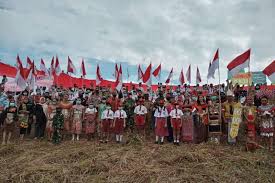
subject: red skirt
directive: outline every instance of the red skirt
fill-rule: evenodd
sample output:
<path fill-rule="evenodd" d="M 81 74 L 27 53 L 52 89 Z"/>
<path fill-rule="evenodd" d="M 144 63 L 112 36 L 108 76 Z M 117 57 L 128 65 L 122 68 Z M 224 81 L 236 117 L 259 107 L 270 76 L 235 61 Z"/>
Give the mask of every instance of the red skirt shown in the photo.
<path fill-rule="evenodd" d="M 171 121 L 172 125 L 174 130 L 180 130 L 181 126 L 181 119 L 176 118 L 172 118 Z"/>
<path fill-rule="evenodd" d="M 102 120 L 102 132 L 105 133 L 109 133 L 111 128 L 111 124 L 112 120 L 110 119 L 104 119 L 106 120 Z"/>
<path fill-rule="evenodd" d="M 115 122 L 115 125 L 113 129 L 113 133 L 118 134 L 122 134 L 124 127 L 124 119 L 121 119 L 117 118 Z"/>
<path fill-rule="evenodd" d="M 155 132 L 156 136 L 165 137 L 163 136 L 168 136 L 168 131 L 167 127 L 165 127 L 167 119 L 162 117 L 156 117 L 155 120 L 156 120 L 155 123 L 156 123 Z"/>

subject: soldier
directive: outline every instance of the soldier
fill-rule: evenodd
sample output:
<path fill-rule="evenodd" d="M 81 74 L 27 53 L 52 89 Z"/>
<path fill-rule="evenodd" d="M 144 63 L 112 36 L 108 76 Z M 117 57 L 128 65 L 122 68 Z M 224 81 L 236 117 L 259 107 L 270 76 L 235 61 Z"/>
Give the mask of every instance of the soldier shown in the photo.
<path fill-rule="evenodd" d="M 59 107 L 56 108 L 56 113 L 53 117 L 53 124 L 52 122 L 53 129 L 53 133 L 52 140 L 53 144 L 59 144 L 61 142 L 62 136 L 62 131 L 64 128 L 64 115 L 62 113 L 62 109 Z"/>
<path fill-rule="evenodd" d="M 128 98 L 124 101 L 123 105 L 123 109 L 124 108 L 127 115 L 127 122 L 126 127 L 130 129 L 131 133 L 133 133 L 134 125 L 134 114 L 135 102 L 132 98 L 132 95 L 129 91 L 128 96 Z"/>

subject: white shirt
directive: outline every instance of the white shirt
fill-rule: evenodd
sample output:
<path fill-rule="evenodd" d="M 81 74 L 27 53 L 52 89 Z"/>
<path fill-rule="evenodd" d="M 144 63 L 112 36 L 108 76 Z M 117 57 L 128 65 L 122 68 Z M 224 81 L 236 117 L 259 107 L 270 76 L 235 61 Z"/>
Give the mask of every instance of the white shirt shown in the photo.
<path fill-rule="evenodd" d="M 97 112 L 97 109 L 96 108 L 92 108 L 91 110 L 91 108 L 87 108 L 85 111 L 85 113 L 89 114 L 93 114 Z"/>
<path fill-rule="evenodd" d="M 169 116 L 170 114 L 171 118 L 182 118 L 180 117 L 184 114 L 183 113 L 181 109 L 174 109 L 170 112 Z"/>
<path fill-rule="evenodd" d="M 146 107 L 142 105 L 139 105 L 135 107 L 134 112 L 135 114 L 142 115 L 147 114 L 147 108 Z"/>
<path fill-rule="evenodd" d="M 169 116 L 168 113 L 167 109 L 164 107 L 160 108 L 162 107 L 159 107 L 155 110 L 154 117 L 168 117 Z"/>
<path fill-rule="evenodd" d="M 109 110 L 107 109 L 103 111 L 102 114 L 101 118 L 102 120 L 107 119 L 113 119 L 114 117 L 114 113 L 110 108 Z"/>
<path fill-rule="evenodd" d="M 125 111 L 123 110 L 116 110 L 114 116 L 114 118 L 123 118 L 123 119 L 127 118 L 127 115 Z"/>

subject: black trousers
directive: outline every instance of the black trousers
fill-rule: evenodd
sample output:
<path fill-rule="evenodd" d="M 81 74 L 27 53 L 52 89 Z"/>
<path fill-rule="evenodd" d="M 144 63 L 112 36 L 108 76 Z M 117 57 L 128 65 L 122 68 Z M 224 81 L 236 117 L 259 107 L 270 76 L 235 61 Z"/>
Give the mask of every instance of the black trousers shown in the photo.
<path fill-rule="evenodd" d="M 38 122 L 36 123 L 35 124 L 35 136 L 36 138 L 40 138 L 44 137 L 44 134 L 46 126 L 46 122 Z"/>
<path fill-rule="evenodd" d="M 173 142 L 173 129 L 171 123 L 171 119 L 169 116 L 167 119 L 168 136 L 167 138 L 168 142 Z"/>

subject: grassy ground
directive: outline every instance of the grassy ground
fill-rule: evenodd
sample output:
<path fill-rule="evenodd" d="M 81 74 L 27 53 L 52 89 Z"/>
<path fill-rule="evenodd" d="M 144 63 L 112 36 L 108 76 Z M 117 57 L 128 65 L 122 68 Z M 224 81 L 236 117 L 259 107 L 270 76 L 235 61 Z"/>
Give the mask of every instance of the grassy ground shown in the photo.
<path fill-rule="evenodd" d="M 0 148 L 0 182 L 106 182 L 207 182 L 275 182 L 275 154 L 264 150 L 257 150 L 255 153 L 245 152 L 242 146 L 231 147 L 231 146 L 208 144 L 183 144 L 178 147 L 171 144 L 157 145 L 150 142 L 143 143 L 137 139 L 135 139 L 126 144 L 117 144 L 113 143 L 105 144 L 100 144 L 96 142 L 85 142 L 87 141 L 73 142 L 67 141 L 57 146 L 45 141 L 25 141 L 24 143 L 2 146 Z"/>

